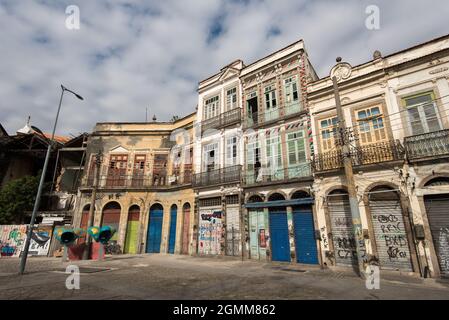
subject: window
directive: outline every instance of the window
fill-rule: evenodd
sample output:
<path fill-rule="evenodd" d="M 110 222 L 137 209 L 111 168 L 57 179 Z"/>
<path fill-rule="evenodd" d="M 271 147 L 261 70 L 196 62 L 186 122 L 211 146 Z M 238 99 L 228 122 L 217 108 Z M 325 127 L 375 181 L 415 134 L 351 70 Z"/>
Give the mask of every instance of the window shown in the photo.
<path fill-rule="evenodd" d="M 304 133 L 303 131 L 297 131 L 299 132 L 287 133 L 288 158 L 288 162 L 289 168 L 306 162 L 305 142 Z"/>
<path fill-rule="evenodd" d="M 238 144 L 238 140 L 237 135 L 233 137 L 227 138 L 226 143 L 226 166 L 230 166 L 237 165 L 238 160 L 237 153 Z"/>
<path fill-rule="evenodd" d="M 320 132 L 322 144 L 322 147 L 323 151 L 327 151 L 331 150 L 334 146 L 335 138 L 337 131 L 338 120 L 336 116 L 331 118 L 325 119 L 320 121 Z"/>
<path fill-rule="evenodd" d="M 123 186 L 125 183 L 126 174 L 127 166 L 128 155 L 111 155 L 110 158 L 108 174 L 107 180 L 106 182 L 107 186 Z"/>
<path fill-rule="evenodd" d="M 410 126 L 410 131 L 412 135 L 415 135 L 441 130 L 442 127 L 440 121 L 433 93 L 431 92 L 404 98 L 405 104 L 406 109 L 407 107 L 408 122 Z"/>
<path fill-rule="evenodd" d="M 299 101 L 298 84 L 297 86 L 296 76 L 284 80 L 285 97 L 285 101 L 286 105 L 290 105 L 291 104 L 296 103 Z"/>
<path fill-rule="evenodd" d="M 219 97 L 218 95 L 208 99 L 205 101 L 204 112 L 204 120 L 218 116 L 220 110 L 219 109 Z"/>
<path fill-rule="evenodd" d="M 265 88 L 265 96 L 266 110 L 268 111 L 272 110 L 277 107 L 276 94 L 276 92 L 273 86 L 269 86 Z"/>
<path fill-rule="evenodd" d="M 282 164 L 282 152 L 281 148 L 280 137 L 276 135 L 277 136 L 267 138 L 266 145 L 267 168 L 269 169 L 269 173 L 277 177 L 281 174 Z"/>
<path fill-rule="evenodd" d="M 143 174 L 145 169 L 145 164 L 146 156 L 144 155 L 135 155 L 134 165 L 133 172 L 134 170 L 134 174 Z"/>
<path fill-rule="evenodd" d="M 257 93 L 255 92 L 251 92 L 251 93 L 247 95 L 247 125 L 250 126 L 255 125 L 253 124 L 258 124 L 258 102 Z"/>
<path fill-rule="evenodd" d="M 128 155 L 111 155 L 110 159 L 109 168 L 111 169 L 110 172 L 113 173 L 121 172 L 125 169 L 126 169 Z"/>
<path fill-rule="evenodd" d="M 376 106 L 357 111 L 358 130 L 359 132 L 360 142 L 362 145 L 374 142 L 382 141 L 387 139 L 386 130 L 384 124 L 384 117 L 381 110 L 380 106 Z"/>
<path fill-rule="evenodd" d="M 266 107 L 265 112 L 265 121 L 269 121 L 277 118 L 278 116 L 278 112 L 276 96 L 276 92 L 274 86 L 269 86 L 265 88 L 265 103 Z"/>
<path fill-rule="evenodd" d="M 143 182 L 145 170 L 145 167 L 146 155 L 135 155 L 134 160 L 133 168 L 132 185 L 134 187 L 143 186 Z"/>
<path fill-rule="evenodd" d="M 246 177 L 247 183 L 253 183 L 261 180 L 260 170 L 261 166 L 261 157 L 259 143 L 258 141 L 252 141 L 254 142 L 249 142 L 247 145 L 247 159 L 246 163 L 247 169 L 247 175 Z"/>
<path fill-rule="evenodd" d="M 296 75 L 295 77 L 291 77 L 284 80 L 285 103 L 285 111 L 287 115 L 289 114 L 296 113 L 300 111 L 299 95 L 297 82 L 296 79 Z"/>
<path fill-rule="evenodd" d="M 237 88 L 233 88 L 226 91 L 226 111 L 232 110 L 233 109 L 237 107 Z"/>
<path fill-rule="evenodd" d="M 204 146 L 203 149 L 203 171 L 210 171 L 216 169 L 218 169 L 218 143 L 216 142 Z"/>
<path fill-rule="evenodd" d="M 167 173 L 167 166 L 168 154 L 155 154 L 154 156 L 153 171 L 153 184 L 156 185 L 165 185 Z"/>

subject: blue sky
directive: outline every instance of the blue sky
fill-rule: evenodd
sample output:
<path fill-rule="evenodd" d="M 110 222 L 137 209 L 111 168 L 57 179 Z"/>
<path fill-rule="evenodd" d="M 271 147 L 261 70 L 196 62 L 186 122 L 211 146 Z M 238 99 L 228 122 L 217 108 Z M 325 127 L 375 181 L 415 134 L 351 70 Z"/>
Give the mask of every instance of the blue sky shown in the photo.
<path fill-rule="evenodd" d="M 338 55 L 353 65 L 370 60 L 374 50 L 378 49 L 385 55 L 448 33 L 449 5 L 446 0 L 419 1 L 415 0 L 378 1 L 350 0 L 308 1 L 304 0 L 288 1 L 284 0 L 268 1 L 257 0 L 235 1 L 206 0 L 202 1 L 181 0 L 175 1 L 86 0 L 82 1 L 20 0 L 0 0 L 0 122 L 10 134 L 23 127 L 29 114 L 32 124 L 46 131 L 50 131 L 59 99 L 61 83 L 84 96 L 86 101 L 81 102 L 70 96 L 65 97 L 57 133 L 65 135 L 91 131 L 97 121 L 144 121 L 146 108 L 160 120 L 168 120 L 174 115 L 182 116 L 193 112 L 197 103 L 196 89 L 199 81 L 217 72 L 221 67 L 238 58 L 247 64 L 302 38 L 314 66 L 320 76 L 326 76 Z M 69 5 L 76 5 L 80 8 L 81 30 L 67 30 L 65 8 Z M 365 26 L 367 5 L 377 5 L 380 10 L 380 30 L 368 30 Z"/>

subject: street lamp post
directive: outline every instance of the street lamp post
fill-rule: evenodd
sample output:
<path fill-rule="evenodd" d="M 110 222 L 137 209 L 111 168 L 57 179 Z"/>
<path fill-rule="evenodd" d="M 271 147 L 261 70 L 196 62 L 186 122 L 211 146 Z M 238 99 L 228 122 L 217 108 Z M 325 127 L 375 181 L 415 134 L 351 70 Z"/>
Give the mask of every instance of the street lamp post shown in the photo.
<path fill-rule="evenodd" d="M 22 253 L 19 269 L 19 275 L 24 273 L 29 249 L 36 216 L 39 205 L 46 173 L 52 146 L 54 139 L 55 132 L 62 102 L 63 97 L 65 90 L 75 95 L 79 100 L 85 100 L 81 96 L 70 90 L 61 85 L 61 95 L 54 125 L 51 138 L 49 142 L 43 167 L 41 175 L 37 193 L 34 205 L 29 228 L 23 252 Z"/>

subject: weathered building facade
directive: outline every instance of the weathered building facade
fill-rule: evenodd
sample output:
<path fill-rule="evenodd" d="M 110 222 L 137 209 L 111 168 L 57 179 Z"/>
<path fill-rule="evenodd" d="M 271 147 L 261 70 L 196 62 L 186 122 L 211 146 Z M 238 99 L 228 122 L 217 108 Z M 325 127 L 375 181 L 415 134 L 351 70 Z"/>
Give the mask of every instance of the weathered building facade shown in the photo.
<path fill-rule="evenodd" d="M 307 82 L 317 79 L 316 73 L 310 63 L 302 41 L 298 41 L 244 68 L 241 77 L 242 84 L 243 118 L 245 157 L 243 182 L 245 205 L 245 223 L 247 227 L 247 257 L 254 260 L 294 262 L 309 264 L 318 264 L 319 257 L 316 249 L 315 230 L 313 214 L 313 199 L 309 191 L 313 181 L 309 158 L 313 149 L 308 136 L 310 132 L 306 91 Z"/>
<path fill-rule="evenodd" d="M 194 252 L 194 224 L 193 213 L 194 197 L 191 185 L 193 154 L 192 137 L 195 113 L 184 118 L 170 122 L 134 123 L 98 123 L 89 139 L 86 158 L 89 165 L 85 172 L 80 190 L 81 200 L 78 207 L 74 226 L 86 228 L 88 224 L 88 218 L 93 187 L 97 188 L 94 221 L 94 226 L 109 225 L 115 227 L 117 231 L 112 240 L 118 244 L 124 253 L 177 253 L 190 254 Z"/>
<path fill-rule="evenodd" d="M 196 207 L 199 230 L 198 247 L 197 252 L 201 255 L 221 255 L 238 256 L 242 253 L 241 218 L 242 191 L 240 181 L 243 161 L 242 152 L 243 146 L 241 120 L 241 85 L 239 77 L 241 71 L 244 66 L 242 61 L 237 60 L 223 68 L 216 74 L 200 82 L 198 90 L 197 128 L 195 138 L 195 174 L 193 178 L 193 185 L 196 195 Z"/>
<path fill-rule="evenodd" d="M 200 83 L 198 87 L 198 107 L 194 114 L 170 123 L 99 123 L 88 142 L 87 162 L 75 226 L 86 226 L 92 188 L 95 180 L 96 154 L 102 151 L 94 225 L 109 224 L 119 228 L 115 239 L 127 253 L 158 252 L 238 256 L 261 261 L 276 261 L 324 267 L 349 269 L 357 267 L 357 255 L 341 148 L 341 136 L 348 137 L 363 231 L 363 260 L 365 265 L 376 264 L 383 270 L 430 277 L 447 276 L 449 271 L 449 81 L 449 35 L 384 57 L 376 50 L 372 60 L 354 67 L 340 60 L 325 78 L 318 79 L 301 40 L 248 65 L 237 59 Z M 332 79 L 337 78 L 346 128 L 345 132 L 339 132 Z"/>
<path fill-rule="evenodd" d="M 330 76 L 311 83 L 308 88 L 308 94 L 315 151 L 313 159 L 314 169 L 314 190 L 323 263 L 331 267 L 352 267 L 357 265 L 357 258 L 346 181 L 344 175 L 339 131 L 332 77 L 337 78 L 350 147 L 364 238 L 364 263 L 380 265 L 381 270 L 390 270 L 421 275 L 439 276 L 447 273 L 448 244 L 447 237 L 449 217 L 448 170 L 449 140 L 448 136 L 449 72 L 449 37 L 443 37 L 385 57 L 378 52 L 374 53 L 372 61 L 353 67 L 348 63 L 340 62 L 330 71 Z"/>

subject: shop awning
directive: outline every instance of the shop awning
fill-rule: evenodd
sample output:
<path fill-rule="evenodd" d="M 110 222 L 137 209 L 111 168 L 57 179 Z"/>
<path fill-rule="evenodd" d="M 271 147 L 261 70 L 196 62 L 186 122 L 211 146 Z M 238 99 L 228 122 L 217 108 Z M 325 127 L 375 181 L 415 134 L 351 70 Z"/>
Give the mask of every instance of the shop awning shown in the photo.
<path fill-rule="evenodd" d="M 243 206 L 246 208 L 255 208 L 276 207 L 282 207 L 289 206 L 302 205 L 313 204 L 314 202 L 314 198 L 308 197 L 309 198 L 304 198 L 288 200 L 278 200 L 274 201 L 262 202 L 248 203 Z"/>

